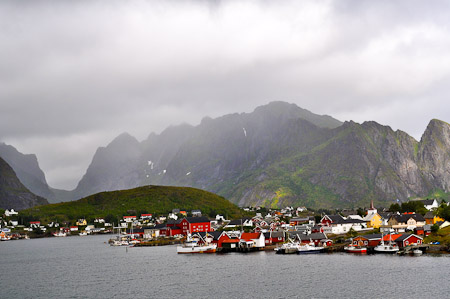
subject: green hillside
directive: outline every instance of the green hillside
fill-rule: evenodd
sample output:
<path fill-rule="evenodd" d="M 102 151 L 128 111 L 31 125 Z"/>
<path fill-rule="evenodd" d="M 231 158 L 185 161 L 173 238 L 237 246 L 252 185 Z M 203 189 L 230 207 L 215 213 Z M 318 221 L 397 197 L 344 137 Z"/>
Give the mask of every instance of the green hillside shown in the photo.
<path fill-rule="evenodd" d="M 79 218 L 92 219 L 98 217 L 108 217 L 114 219 L 120 218 L 125 215 L 134 215 L 138 216 L 142 213 L 151 213 L 155 215 L 166 215 L 174 209 L 184 210 L 188 212 L 194 209 L 198 209 L 202 211 L 203 215 L 208 215 L 213 217 L 217 214 L 225 215 L 229 218 L 237 218 L 243 216 L 244 212 L 236 206 L 224 198 L 209 192 L 198 189 L 186 187 L 146 186 L 127 190 L 98 193 L 76 201 L 40 206 L 22 211 L 21 215 L 29 219 L 38 219 L 42 222 L 61 221 L 68 221 L 72 222 Z"/>

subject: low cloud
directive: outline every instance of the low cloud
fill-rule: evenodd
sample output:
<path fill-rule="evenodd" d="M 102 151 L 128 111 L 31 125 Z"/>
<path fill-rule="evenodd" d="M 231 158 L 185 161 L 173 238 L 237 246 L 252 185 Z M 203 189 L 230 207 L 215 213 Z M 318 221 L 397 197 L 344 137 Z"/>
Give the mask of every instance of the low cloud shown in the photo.
<path fill-rule="evenodd" d="M 115 1 L 1 1 L 0 6 L 0 56 L 8 58 L 0 60 L 0 139 L 15 146 L 24 153 L 36 153 L 51 186 L 72 189 L 84 173 L 97 147 L 105 145 L 124 130 L 142 140 L 151 132 L 159 132 L 169 125 L 185 122 L 196 125 L 205 116 L 216 117 L 231 112 L 250 112 L 257 106 L 276 100 L 288 101 L 319 114 L 329 114 L 341 120 L 373 120 L 405 131 L 419 139 L 429 120 L 436 117 L 450 122 L 450 107 L 447 103 L 450 68 L 450 58 L 447 54 L 450 44 L 449 24 L 450 10 L 446 1 L 427 3 L 419 1 Z"/>

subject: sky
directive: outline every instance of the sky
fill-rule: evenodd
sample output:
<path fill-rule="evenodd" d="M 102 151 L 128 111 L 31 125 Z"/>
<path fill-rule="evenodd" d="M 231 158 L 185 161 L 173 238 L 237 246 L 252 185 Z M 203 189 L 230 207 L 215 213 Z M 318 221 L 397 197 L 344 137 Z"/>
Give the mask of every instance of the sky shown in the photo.
<path fill-rule="evenodd" d="M 315 1 L 157 1 L 25 1 L 0 1 L 0 141 L 12 145 L 25 154 L 36 154 L 50 186 L 69 190 L 75 188 L 88 167 L 97 148 L 106 145 L 124 131 L 143 141 L 152 132 L 159 133 L 168 126 L 186 123 L 197 125 L 204 116 L 217 117 L 230 113 L 251 112 L 258 106 L 274 101 L 287 101 L 318 114 L 328 114 L 342 121 L 351 120 L 361 122 L 372 120 L 406 132 L 419 140 L 429 121 L 434 118 L 450 122 L 450 1 L 367 1 L 361 0 Z"/>

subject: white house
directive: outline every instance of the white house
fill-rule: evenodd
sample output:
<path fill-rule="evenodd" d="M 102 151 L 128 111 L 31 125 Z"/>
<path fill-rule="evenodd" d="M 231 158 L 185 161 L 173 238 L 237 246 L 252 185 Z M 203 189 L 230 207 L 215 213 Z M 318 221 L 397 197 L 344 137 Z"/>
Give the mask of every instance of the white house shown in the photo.
<path fill-rule="evenodd" d="M 215 220 L 218 221 L 223 221 L 221 222 L 225 221 L 225 219 L 223 215 L 221 215 L 217 214 Z"/>
<path fill-rule="evenodd" d="M 9 210 L 5 210 L 5 213 L 4 213 L 6 217 L 9 217 L 14 215 L 18 215 L 18 212 L 17 212 L 13 209 Z"/>
<path fill-rule="evenodd" d="M 343 234 L 348 232 L 352 229 L 355 231 L 359 231 L 365 228 L 365 221 L 356 219 L 346 219 L 339 215 L 325 215 L 321 220 L 319 225 L 323 227 L 323 232 L 327 234 Z"/>
<path fill-rule="evenodd" d="M 439 205 L 436 199 L 429 199 L 431 200 L 426 199 L 428 200 L 422 200 L 423 203 L 425 208 L 428 210 L 434 210 L 438 208 L 439 206 Z"/>
<path fill-rule="evenodd" d="M 239 246 L 242 248 L 261 248 L 265 247 L 265 238 L 263 233 L 242 233 L 242 234 L 239 241 Z"/>
<path fill-rule="evenodd" d="M 168 216 L 169 219 L 177 220 L 178 218 L 178 216 L 174 213 L 169 213 Z"/>

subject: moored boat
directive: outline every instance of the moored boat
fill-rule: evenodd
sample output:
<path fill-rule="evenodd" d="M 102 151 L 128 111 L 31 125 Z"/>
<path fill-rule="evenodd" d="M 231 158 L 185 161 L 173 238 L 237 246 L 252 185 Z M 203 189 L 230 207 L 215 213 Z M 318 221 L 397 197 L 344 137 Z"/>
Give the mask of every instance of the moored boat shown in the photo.
<path fill-rule="evenodd" d="M 281 246 L 274 249 L 275 250 L 277 254 L 290 254 L 297 253 L 300 245 L 298 242 L 289 241 L 288 243 L 285 243 L 281 245 Z"/>
<path fill-rule="evenodd" d="M 349 253 L 367 253 L 367 248 L 362 246 L 358 246 L 352 245 L 351 244 L 349 245 L 344 247 L 344 251 L 348 252 Z"/>
<path fill-rule="evenodd" d="M 310 243 L 308 244 L 301 244 L 298 249 L 298 254 L 308 254 L 319 253 L 324 252 L 324 247 L 319 246 L 315 246 L 314 243 Z"/>
<path fill-rule="evenodd" d="M 399 250 L 399 249 L 398 245 L 394 242 L 392 240 L 390 234 L 390 239 L 388 243 L 385 243 L 384 241 L 384 237 L 382 236 L 380 244 L 375 247 L 374 250 L 375 253 L 379 253 L 394 254 L 398 252 Z"/>
<path fill-rule="evenodd" d="M 181 254 L 188 253 L 212 253 L 216 252 L 217 246 L 217 244 L 208 243 L 210 244 L 208 244 L 204 241 L 200 244 L 198 240 L 193 239 L 190 234 L 187 236 L 187 240 L 180 246 L 177 246 L 177 253 Z"/>
<path fill-rule="evenodd" d="M 53 236 L 56 237 L 65 237 L 68 235 L 64 232 L 61 231 L 53 233 Z"/>

